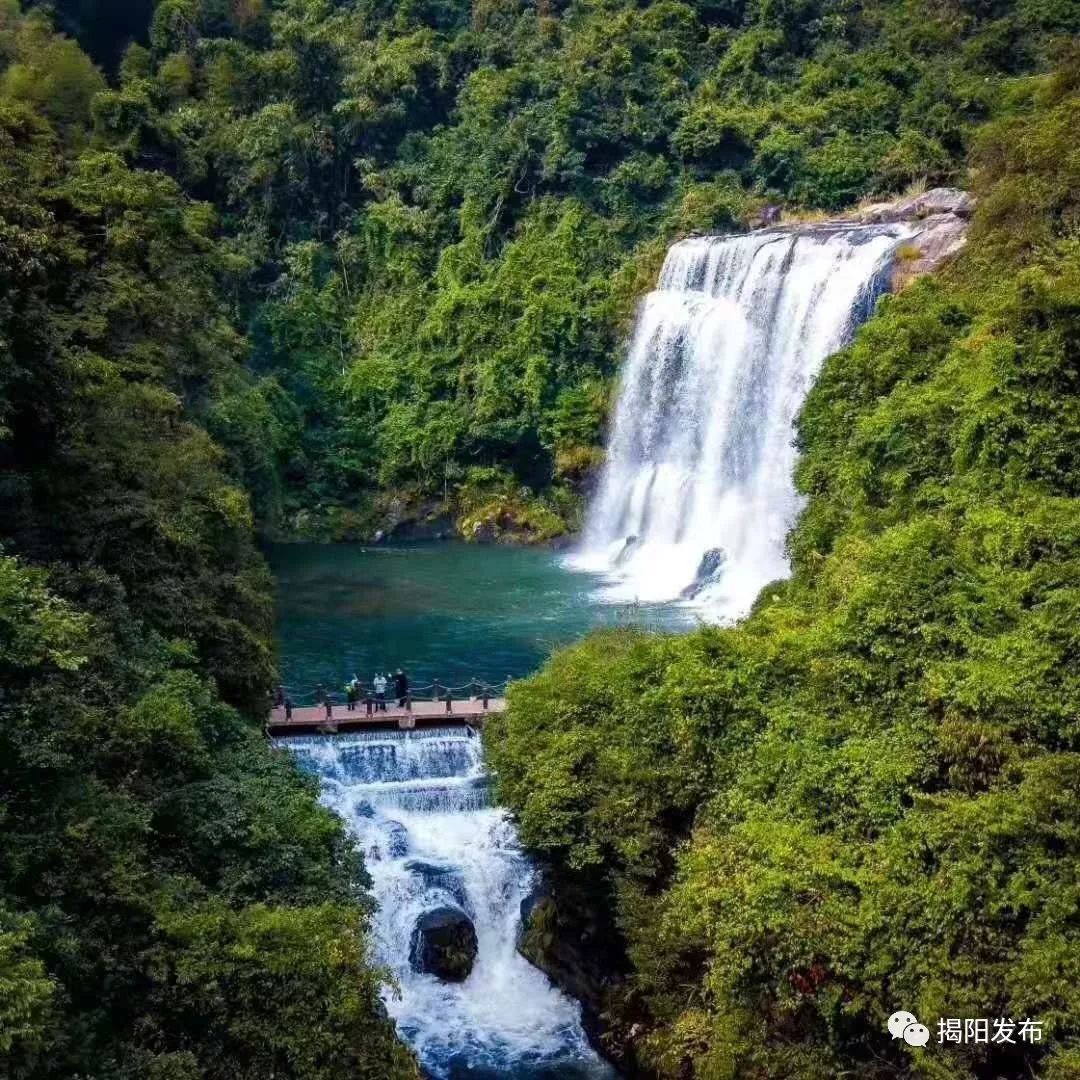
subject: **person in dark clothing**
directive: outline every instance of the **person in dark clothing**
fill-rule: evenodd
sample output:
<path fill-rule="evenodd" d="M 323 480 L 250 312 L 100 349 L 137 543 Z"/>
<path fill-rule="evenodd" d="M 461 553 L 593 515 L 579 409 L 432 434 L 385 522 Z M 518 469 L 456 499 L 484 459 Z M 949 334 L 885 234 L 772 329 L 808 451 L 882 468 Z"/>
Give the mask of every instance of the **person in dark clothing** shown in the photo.
<path fill-rule="evenodd" d="M 332 711 L 333 707 L 332 702 L 329 696 L 325 696 L 325 713 L 327 721 L 332 720 L 333 716 Z"/>
<path fill-rule="evenodd" d="M 358 679 L 354 676 L 346 685 L 347 711 L 354 711 L 359 694 L 359 686 Z"/>
<path fill-rule="evenodd" d="M 394 677 L 395 696 L 397 697 L 399 707 L 404 707 L 407 701 L 409 690 L 409 684 L 407 676 L 401 669 L 398 669 Z"/>
<path fill-rule="evenodd" d="M 292 720 L 293 704 L 290 696 L 285 696 L 283 702 L 285 713 L 285 718 L 287 722 Z"/>
<path fill-rule="evenodd" d="M 325 704 L 329 699 L 326 691 L 322 683 L 319 683 L 316 688 L 314 694 L 315 702 L 318 704 Z"/>
<path fill-rule="evenodd" d="M 282 685 L 278 684 L 275 690 L 274 699 L 274 707 L 279 708 L 283 705 L 285 700 L 284 689 Z"/>

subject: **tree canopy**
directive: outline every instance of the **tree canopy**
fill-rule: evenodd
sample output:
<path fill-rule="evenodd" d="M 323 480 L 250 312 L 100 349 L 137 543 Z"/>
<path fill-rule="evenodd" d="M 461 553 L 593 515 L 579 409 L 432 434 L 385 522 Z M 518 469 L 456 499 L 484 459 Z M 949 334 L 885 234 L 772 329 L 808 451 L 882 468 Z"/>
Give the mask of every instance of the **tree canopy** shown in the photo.
<path fill-rule="evenodd" d="M 948 271 L 885 300 L 851 346 L 828 360 L 800 418 L 798 483 L 809 502 L 789 540 L 794 576 L 765 588 L 744 623 L 671 639 L 627 631 L 605 634 L 557 654 L 540 674 L 512 688 L 509 712 L 492 718 L 484 734 L 501 793 L 520 819 L 523 837 L 564 875 L 599 883 L 625 941 L 631 974 L 612 1013 L 645 1017 L 640 1052 L 659 1075 L 674 1077 L 922 1077 L 954 1080 L 1029 1075 L 1060 1079 L 1077 1071 L 1080 848 L 1080 638 L 1080 386 L 1076 377 L 1080 326 L 1080 163 L 1072 134 L 1080 117 L 1080 68 L 1073 59 L 1059 74 L 1028 83 L 1010 113 L 981 130 L 972 151 L 979 204 L 970 247 Z M 940 1044 L 915 1049 L 890 1038 L 885 1020 L 901 1006 L 935 1027 L 937 1018 L 1029 1018 L 1042 1022 L 1043 1042 Z"/>
<path fill-rule="evenodd" d="M 1077 29 L 1074 2 L 933 4 L 925 0 L 800 0 L 796 2 L 583 0 L 479 3 L 293 0 L 225 5 L 215 0 L 161 0 L 146 42 L 128 49 L 116 85 L 95 97 L 93 141 L 135 167 L 163 171 L 216 208 L 231 273 L 231 319 L 251 339 L 256 380 L 235 389 L 217 405 L 210 427 L 243 473 L 263 529 L 363 536 L 380 527 L 391 501 L 417 510 L 433 499 L 458 516 L 484 508 L 539 520 L 525 534 L 547 535 L 576 523 L 582 483 L 597 462 L 608 396 L 635 302 L 654 277 L 667 242 L 690 231 L 739 228 L 769 201 L 800 211 L 833 210 L 914 184 L 962 181 L 972 132 L 1006 101 L 1018 78 L 1051 68 L 1054 44 Z"/>
<path fill-rule="evenodd" d="M 270 578 L 254 545 L 251 504 L 229 454 L 254 464 L 268 451 L 251 425 L 225 449 L 211 432 L 220 415 L 262 392 L 229 307 L 230 254 L 221 242 L 215 210 L 165 172 L 142 169 L 93 135 L 107 81 L 82 51 L 38 14 L 21 15 L 8 3 L 0 7 L 0 989 L 0 1073 L 15 1080 L 91 1077 L 112 1080 L 416 1077 L 417 1070 L 381 1006 L 382 973 L 369 956 L 369 879 L 339 820 L 318 805 L 316 787 L 262 737 L 261 722 L 273 676 Z"/>

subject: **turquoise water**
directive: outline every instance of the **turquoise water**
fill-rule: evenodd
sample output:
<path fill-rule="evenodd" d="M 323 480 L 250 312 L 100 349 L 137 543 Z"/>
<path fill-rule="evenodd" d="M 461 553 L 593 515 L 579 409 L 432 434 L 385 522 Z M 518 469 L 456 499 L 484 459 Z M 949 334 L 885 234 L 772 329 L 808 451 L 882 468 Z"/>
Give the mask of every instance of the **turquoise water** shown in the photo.
<path fill-rule="evenodd" d="M 516 952 L 521 906 L 536 883 L 536 872 L 505 812 L 489 804 L 480 743 L 468 730 L 446 729 L 304 736 L 282 741 L 321 780 L 323 802 L 342 816 L 365 857 L 377 903 L 373 938 L 379 959 L 393 973 L 400 992 L 385 997 L 389 1012 L 432 1080 L 613 1080 L 616 1074 L 589 1046 L 577 1006 Z M 552 551 L 445 542 L 403 546 L 281 545 L 267 552 L 278 583 L 278 628 L 282 677 L 299 704 L 318 682 L 335 691 L 354 673 L 369 682 L 374 672 L 404 667 L 415 686 L 433 681 L 458 687 L 475 678 L 492 683 L 529 674 L 556 648 L 599 626 L 630 623 L 657 628 L 689 628 L 691 613 L 678 607 L 614 607 L 592 598 L 600 579 L 568 571 Z M 409 956 L 419 915 L 445 905 L 460 906 L 474 924 L 479 944 L 476 965 L 464 983 L 444 983 L 433 975 L 413 970 Z M 440 871 L 434 878 L 421 870 L 432 865 Z"/>
<path fill-rule="evenodd" d="M 403 668 L 416 686 L 439 680 L 443 685 L 462 686 L 474 678 L 492 683 L 523 676 L 537 669 L 554 648 L 572 641 L 600 626 L 631 624 L 655 628 L 688 629 L 695 625 L 693 613 L 677 605 L 613 606 L 590 598 L 600 579 L 565 569 L 558 554 L 546 549 L 472 545 L 453 541 L 392 546 L 293 544 L 271 546 L 267 553 L 278 583 L 278 634 L 282 680 L 299 696 L 319 683 L 334 690 L 355 673 L 368 682 L 375 672 Z"/>

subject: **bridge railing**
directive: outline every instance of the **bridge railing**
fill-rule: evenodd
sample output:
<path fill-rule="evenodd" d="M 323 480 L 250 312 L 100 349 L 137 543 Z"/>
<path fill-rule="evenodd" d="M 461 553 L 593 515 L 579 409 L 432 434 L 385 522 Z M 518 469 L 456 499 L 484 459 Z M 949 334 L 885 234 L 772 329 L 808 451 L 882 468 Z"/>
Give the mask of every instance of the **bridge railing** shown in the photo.
<path fill-rule="evenodd" d="M 415 685 L 410 683 L 406 696 L 410 702 L 421 701 L 437 702 L 470 700 L 486 700 L 503 697 L 511 680 L 509 676 L 500 682 L 492 682 L 475 678 L 461 685 L 449 685 L 441 680 Z M 328 700 L 334 705 L 345 705 L 348 701 L 347 689 L 316 689 L 300 691 L 283 683 L 280 688 L 295 708 L 323 704 Z M 357 703 L 378 700 L 372 684 L 358 683 Z M 388 704 L 396 703 L 399 699 L 393 684 L 389 682 L 383 698 Z M 275 707 L 279 707 L 275 695 L 270 702 Z"/>

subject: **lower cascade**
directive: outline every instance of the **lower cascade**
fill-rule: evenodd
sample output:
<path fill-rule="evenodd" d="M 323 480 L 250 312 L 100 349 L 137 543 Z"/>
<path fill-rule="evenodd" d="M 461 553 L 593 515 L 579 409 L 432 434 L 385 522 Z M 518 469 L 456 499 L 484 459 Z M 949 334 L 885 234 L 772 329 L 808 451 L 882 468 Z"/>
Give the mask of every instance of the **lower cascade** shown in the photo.
<path fill-rule="evenodd" d="M 644 300 L 622 377 L 605 470 L 590 508 L 582 548 L 568 560 L 571 566 L 608 574 L 601 598 L 625 602 L 693 601 L 718 620 L 743 615 L 764 584 L 788 574 L 784 542 L 801 505 L 793 485 L 795 418 L 825 358 L 842 346 L 885 288 L 895 249 L 912 234 L 907 225 L 833 225 L 684 240 L 670 248 L 656 289 Z"/>
<path fill-rule="evenodd" d="M 288 737 L 277 741 L 321 780 L 323 802 L 343 818 L 364 854 L 378 904 L 374 925 L 378 958 L 392 973 L 400 992 L 386 994 L 386 1007 L 430 1076 L 447 1080 L 467 1077 L 485 1080 L 597 1080 L 615 1075 L 588 1045 L 577 1003 L 560 992 L 515 950 L 522 905 L 535 886 L 535 870 L 520 848 L 514 827 L 503 810 L 491 804 L 479 737 L 464 727 L 406 731 L 366 731 L 353 734 Z"/>

